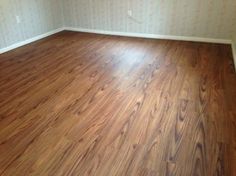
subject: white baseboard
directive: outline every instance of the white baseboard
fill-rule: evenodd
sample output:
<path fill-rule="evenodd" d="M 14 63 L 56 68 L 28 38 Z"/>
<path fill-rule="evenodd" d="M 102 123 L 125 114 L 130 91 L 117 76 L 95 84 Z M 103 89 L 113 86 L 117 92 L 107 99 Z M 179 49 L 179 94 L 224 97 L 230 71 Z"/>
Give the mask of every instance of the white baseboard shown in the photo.
<path fill-rule="evenodd" d="M 185 41 L 202 42 L 213 43 L 228 44 L 232 44 L 232 41 L 227 39 L 214 39 L 210 38 L 192 37 L 183 36 L 163 35 L 151 34 L 139 33 L 119 32 L 110 31 L 91 29 L 80 28 L 68 27 L 64 27 L 46 33 L 32 38 L 9 46 L 4 48 L 0 48 L 0 54 L 4 53 L 17 48 L 36 41 L 44 38 L 54 34 L 60 32 L 64 30 L 80 32 L 84 32 L 100 34 L 111 35 L 119 36 L 134 37 L 144 38 L 159 39 L 176 40 Z"/>
<path fill-rule="evenodd" d="M 182 36 L 164 35 L 151 34 L 139 33 L 120 32 L 106 31 L 102 30 L 90 29 L 78 28 L 70 27 L 66 27 L 63 29 L 70 31 L 84 32 L 100 34 L 111 35 L 119 36 L 136 37 L 144 38 L 159 39 L 176 40 L 185 41 L 202 42 L 213 43 L 226 44 L 230 44 L 232 43 L 231 40 L 225 39 L 218 39 L 208 38 L 194 37 Z"/>
<path fill-rule="evenodd" d="M 217 39 L 209 38 L 193 37 L 181 36 L 165 35 L 149 34 L 139 33 L 119 32 L 108 31 L 92 29 L 79 28 L 69 27 L 63 27 L 46 33 L 18 43 L 12 45 L 4 48 L 0 48 L 0 54 L 4 53 L 17 48 L 28 44 L 44 38 L 54 34 L 60 32 L 64 30 L 80 32 L 94 33 L 98 34 L 113 35 L 117 36 L 136 37 L 143 38 L 160 39 L 175 40 L 186 41 L 201 42 L 212 43 L 227 44 L 231 44 L 232 46 L 232 50 L 234 59 L 235 67 L 236 69 L 236 47 L 231 40 L 225 39 Z"/>
<path fill-rule="evenodd" d="M 2 54 L 9 51 L 17 48 L 28 44 L 44 38 L 49 36 L 55 34 L 64 30 L 64 28 L 60 28 L 46 33 L 44 34 L 39 35 L 35 37 L 28 39 L 24 41 L 22 41 L 18 43 L 14 44 L 4 48 L 0 48 L 0 54 Z"/>
<path fill-rule="evenodd" d="M 236 44 L 235 46 L 231 39 L 220 39 L 208 38 L 196 37 L 182 36 L 164 35 L 150 34 L 138 33 L 120 32 L 107 31 L 94 29 L 77 28 L 71 27 L 65 27 L 64 30 L 80 32 L 84 32 L 91 33 L 109 35 L 121 36 L 132 37 L 136 37 L 145 38 L 158 39 L 177 40 L 182 41 L 201 42 L 207 43 L 226 44 L 230 44 L 232 47 L 233 56 L 234 60 L 235 68 L 236 70 Z"/>

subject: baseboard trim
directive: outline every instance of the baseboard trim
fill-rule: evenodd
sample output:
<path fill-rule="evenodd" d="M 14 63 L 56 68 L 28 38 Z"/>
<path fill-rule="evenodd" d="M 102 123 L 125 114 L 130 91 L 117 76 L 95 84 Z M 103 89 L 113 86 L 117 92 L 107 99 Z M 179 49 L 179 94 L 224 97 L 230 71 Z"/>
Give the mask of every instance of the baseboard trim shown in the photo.
<path fill-rule="evenodd" d="M 206 38 L 198 37 L 180 36 L 166 35 L 148 34 L 138 33 L 120 32 L 109 31 L 93 29 L 78 28 L 70 27 L 66 27 L 63 29 L 69 31 L 82 32 L 91 33 L 109 35 L 119 36 L 134 37 L 144 38 L 157 39 L 175 40 L 182 41 L 201 42 L 208 43 L 225 44 L 229 44 L 232 46 L 232 50 L 235 68 L 236 71 L 236 45 L 233 44 L 232 40 L 228 39 L 222 39 Z"/>
<path fill-rule="evenodd" d="M 145 38 L 158 39 L 176 40 L 185 41 L 199 42 L 212 43 L 226 44 L 230 44 L 232 43 L 231 40 L 225 39 L 218 39 L 208 38 L 194 37 L 182 36 L 164 35 L 151 34 L 137 33 L 121 32 L 117 32 L 101 30 L 91 29 L 80 28 L 68 27 L 63 28 L 68 31 L 84 32 L 91 33 L 101 34 L 110 35 L 120 36 L 133 37 Z"/>
<path fill-rule="evenodd" d="M 69 31 L 82 32 L 93 33 L 97 34 L 112 35 L 117 36 L 136 37 L 141 38 L 160 39 L 174 40 L 185 41 L 199 42 L 210 43 L 229 44 L 231 43 L 233 56 L 235 67 L 236 70 L 236 47 L 231 40 L 225 39 L 219 39 L 207 38 L 195 37 L 179 36 L 167 35 L 147 34 L 139 33 L 119 32 L 110 31 L 91 29 L 80 28 L 68 27 L 63 27 L 37 36 L 15 44 L 9 46 L 4 48 L 0 48 L 0 54 L 2 54 L 9 51 L 36 41 L 52 35 L 65 30 Z"/>
<path fill-rule="evenodd" d="M 0 54 L 2 54 L 17 48 L 28 44 L 44 38 L 52 35 L 62 31 L 64 30 L 64 28 L 60 28 L 43 34 L 37 36 L 18 43 L 11 45 L 7 47 L 3 48 L 0 49 Z"/>

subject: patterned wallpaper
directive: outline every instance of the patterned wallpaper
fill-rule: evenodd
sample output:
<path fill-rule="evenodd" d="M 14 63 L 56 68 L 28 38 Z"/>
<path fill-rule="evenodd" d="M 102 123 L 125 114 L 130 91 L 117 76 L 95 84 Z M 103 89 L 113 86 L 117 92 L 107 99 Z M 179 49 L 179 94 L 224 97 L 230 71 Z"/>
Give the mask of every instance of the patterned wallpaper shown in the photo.
<path fill-rule="evenodd" d="M 234 59 L 235 69 L 236 71 L 236 16 L 235 18 L 235 22 L 234 31 L 232 37 L 232 41 L 233 41 L 232 45 L 233 49 Z M 236 11 L 235 12 L 236 14 Z"/>
<path fill-rule="evenodd" d="M 4 48 L 13 44 L 53 30 L 64 26 L 113 31 L 120 32 L 132 32 L 154 34 L 188 36 L 230 39 L 234 37 L 236 42 L 236 0 L 0 0 L 0 48 Z M 17 14 L 21 19 L 21 23 L 17 24 L 16 19 Z M 128 10 L 132 10 L 133 15 L 130 18 L 127 13 Z"/>
<path fill-rule="evenodd" d="M 0 0 L 0 48 L 6 47 L 16 43 L 53 30 L 62 27 L 62 8 L 60 2 L 62 0 Z M 16 21 L 16 16 L 20 16 L 21 23 L 17 24 Z"/>
<path fill-rule="evenodd" d="M 235 54 L 234 58 L 235 68 L 236 70 L 236 29 L 235 27 L 235 31 L 233 35 L 233 36 L 232 40 L 233 38 L 233 46 L 232 44 L 234 54 Z"/>
<path fill-rule="evenodd" d="M 236 0 L 64 0 L 64 10 L 66 26 L 73 27 L 77 27 L 122 32 L 131 32 L 155 34 L 189 36 L 214 38 L 231 39 L 233 34 L 233 29 L 235 25 L 236 17 Z M 133 11 L 133 16 L 131 19 L 127 14 L 128 9 Z"/>

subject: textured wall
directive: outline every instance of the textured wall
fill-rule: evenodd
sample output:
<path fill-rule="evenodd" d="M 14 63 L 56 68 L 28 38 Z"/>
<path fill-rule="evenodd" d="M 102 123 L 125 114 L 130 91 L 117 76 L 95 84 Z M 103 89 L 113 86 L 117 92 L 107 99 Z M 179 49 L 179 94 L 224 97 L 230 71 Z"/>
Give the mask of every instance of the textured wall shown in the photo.
<path fill-rule="evenodd" d="M 235 68 L 236 70 L 236 27 L 232 37 L 233 44 L 232 44 L 234 55 L 234 60 Z"/>
<path fill-rule="evenodd" d="M 120 32 L 131 32 L 168 35 L 190 36 L 229 39 L 235 38 L 236 28 L 236 0 L 0 0 L 0 48 L 4 48 L 13 44 L 53 30 L 63 26 L 63 20 L 65 26 L 104 30 Z M 16 24 L 15 15 L 20 15 L 22 21 L 20 24 Z M 131 18 L 126 14 L 130 8 L 133 12 L 133 17 Z M 62 7 L 64 15 L 62 15 Z"/>
<path fill-rule="evenodd" d="M 33 37 L 53 30 L 62 27 L 62 8 L 60 2 L 62 0 L 0 0 L 0 48 L 6 47 L 13 44 Z M 15 16 L 17 15 L 21 17 L 21 23 L 17 24 Z"/>
<path fill-rule="evenodd" d="M 131 32 L 155 34 L 204 37 L 228 39 L 231 39 L 235 23 L 236 11 L 236 0 L 64 0 L 64 9 L 66 26 L 105 30 L 123 32 Z M 133 19 L 128 17 L 127 13 L 128 9 L 133 10 Z"/>

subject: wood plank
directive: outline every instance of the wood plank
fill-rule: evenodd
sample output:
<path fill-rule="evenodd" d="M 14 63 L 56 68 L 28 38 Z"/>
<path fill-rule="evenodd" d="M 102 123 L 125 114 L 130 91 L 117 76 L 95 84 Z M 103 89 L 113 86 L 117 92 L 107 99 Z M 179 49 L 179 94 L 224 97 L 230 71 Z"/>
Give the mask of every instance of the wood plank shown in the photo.
<path fill-rule="evenodd" d="M 61 175 L 92 176 L 160 176 L 164 175 L 187 176 L 193 175 L 210 176 L 220 175 L 235 176 L 236 154 L 236 90 L 236 75 L 234 71 L 231 49 L 229 45 L 214 44 L 122 37 L 63 31 L 55 35 L 7 53 L 0 55 L 0 175 L 7 176 Z"/>

